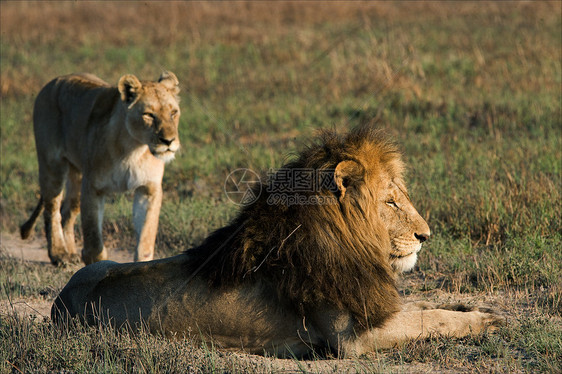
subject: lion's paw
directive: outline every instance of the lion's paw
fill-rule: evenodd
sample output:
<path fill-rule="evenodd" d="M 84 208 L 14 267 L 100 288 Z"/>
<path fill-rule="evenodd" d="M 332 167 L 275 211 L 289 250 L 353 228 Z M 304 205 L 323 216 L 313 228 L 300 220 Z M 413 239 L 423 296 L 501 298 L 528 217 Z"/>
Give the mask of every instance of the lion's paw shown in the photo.
<path fill-rule="evenodd" d="M 464 312 L 470 312 L 475 310 L 477 308 L 474 306 L 467 305 L 460 303 L 457 303 L 453 304 L 442 304 L 438 306 L 437 305 L 437 309 L 441 309 L 453 311 Z"/>
<path fill-rule="evenodd" d="M 473 333 L 478 333 L 483 331 L 492 332 L 497 330 L 507 322 L 507 318 L 506 314 L 498 310 L 488 306 L 469 305 L 461 303 L 457 303 L 453 304 L 442 304 L 436 308 L 460 313 L 457 318 L 464 318 L 460 316 L 465 316 L 470 327 Z"/>
<path fill-rule="evenodd" d="M 478 307 L 477 309 L 480 314 L 482 314 L 483 322 L 484 326 L 487 331 L 496 331 L 501 327 L 507 324 L 508 317 L 506 313 L 489 307 Z"/>

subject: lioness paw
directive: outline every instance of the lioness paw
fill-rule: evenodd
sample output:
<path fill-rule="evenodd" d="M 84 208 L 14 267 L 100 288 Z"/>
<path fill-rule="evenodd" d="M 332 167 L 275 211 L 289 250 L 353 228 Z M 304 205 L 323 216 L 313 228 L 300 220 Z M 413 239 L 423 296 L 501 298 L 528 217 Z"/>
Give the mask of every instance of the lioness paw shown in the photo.
<path fill-rule="evenodd" d="M 77 264 L 81 262 L 81 258 L 78 254 L 72 253 L 74 254 L 66 254 L 59 256 L 52 256 L 51 259 L 51 263 L 56 266 L 59 267 L 67 267 L 71 265 Z"/>

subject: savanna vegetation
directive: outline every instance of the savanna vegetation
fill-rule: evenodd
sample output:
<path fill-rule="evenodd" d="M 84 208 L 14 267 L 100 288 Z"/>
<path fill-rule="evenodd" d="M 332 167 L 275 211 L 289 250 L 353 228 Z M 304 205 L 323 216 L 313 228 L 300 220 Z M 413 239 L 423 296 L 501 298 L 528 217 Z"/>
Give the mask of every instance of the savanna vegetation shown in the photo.
<path fill-rule="evenodd" d="M 228 222 L 238 210 L 224 194 L 225 177 L 237 167 L 263 171 L 279 167 L 320 128 L 344 129 L 367 122 L 382 127 L 400 145 L 409 166 L 407 179 L 413 202 L 432 227 L 432 238 L 424 247 L 415 270 L 404 277 L 402 290 L 406 298 L 444 301 L 457 300 L 493 304 L 506 315 L 507 324 L 496 333 L 462 339 L 437 337 L 355 359 L 278 360 L 223 352 L 208 344 L 200 348 L 185 340 L 169 341 L 159 337 L 77 327 L 68 333 L 55 330 L 48 320 L 10 311 L 11 300 L 33 298 L 51 301 L 77 268 L 59 268 L 16 260 L 0 251 L 0 372 L 228 372 L 289 370 L 307 372 L 343 371 L 376 372 L 448 371 L 461 372 L 562 372 L 562 274 L 561 175 L 562 163 L 561 68 L 562 23 L 560 2 L 454 2 L 297 3 L 293 2 L 115 2 L 1 2 L 0 121 L 1 138 L 0 207 L 2 238 L 13 237 L 36 203 L 39 188 L 31 118 L 34 96 L 50 78 L 74 72 L 92 72 L 115 85 L 122 74 L 131 73 L 145 79 L 156 79 L 164 68 L 173 71 L 181 81 L 181 152 L 167 168 L 164 178 L 164 198 L 157 241 L 157 257 L 170 256 L 198 243 L 210 232 Z M 134 238 L 131 217 L 131 194 L 113 197 L 106 203 L 104 227 L 106 246 L 133 250 Z M 36 236 L 42 238 L 42 225 L 38 225 Z"/>

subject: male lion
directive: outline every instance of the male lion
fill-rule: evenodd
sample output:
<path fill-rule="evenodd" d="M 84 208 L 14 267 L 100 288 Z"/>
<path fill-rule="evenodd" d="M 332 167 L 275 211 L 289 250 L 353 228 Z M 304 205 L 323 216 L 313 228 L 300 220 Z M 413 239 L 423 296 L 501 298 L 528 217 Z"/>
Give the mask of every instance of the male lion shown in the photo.
<path fill-rule="evenodd" d="M 402 176 L 404 167 L 396 147 L 382 138 L 378 131 L 362 126 L 345 135 L 325 131 L 317 143 L 306 148 L 297 159 L 279 170 L 256 202 L 244 208 L 231 224 L 214 232 L 199 246 L 174 257 L 146 263 L 128 264 L 101 262 L 84 268 L 74 275 L 55 301 L 52 310 L 52 319 L 62 325 L 70 317 L 77 317 L 87 324 L 109 323 L 115 326 L 148 327 L 151 331 L 211 339 L 221 348 L 280 355 L 306 355 L 314 349 L 331 350 L 341 356 L 361 354 L 378 348 L 389 347 L 409 339 L 439 333 L 460 336 L 481 332 L 488 324 L 498 321 L 494 314 L 455 307 L 425 309 L 409 306 L 401 307 L 396 285 L 396 274 L 413 268 L 422 242 L 430 237 L 429 227 L 411 204 Z M 276 184 L 292 173 L 294 185 L 285 185 L 284 193 L 289 199 L 271 199 Z M 303 171 L 308 171 L 310 183 L 306 191 L 302 191 Z M 283 202 L 294 201 L 299 193 L 309 204 L 291 204 Z"/>
<path fill-rule="evenodd" d="M 179 82 L 172 72 L 164 72 L 157 82 L 141 82 L 133 75 L 126 75 L 120 78 L 117 87 L 113 87 L 94 75 L 88 74 L 69 75 L 54 79 L 41 90 L 36 99 L 33 114 L 34 130 L 39 167 L 40 197 L 38 204 L 28 221 L 20 227 L 22 239 L 29 237 L 39 215 L 44 208 L 45 229 L 48 245 L 48 253 L 52 264 L 68 262 L 77 257 L 74 238 L 74 222 L 80 210 L 84 242 L 82 260 L 87 264 L 107 259 L 107 252 L 103 244 L 101 225 L 104 207 L 104 197 L 111 192 L 135 191 L 133 217 L 137 240 L 135 261 L 152 260 L 162 197 L 162 180 L 165 162 L 172 160 L 179 147 L 178 124 L 180 113 L 178 104 Z M 63 203 L 63 189 L 66 181 L 66 195 Z"/>

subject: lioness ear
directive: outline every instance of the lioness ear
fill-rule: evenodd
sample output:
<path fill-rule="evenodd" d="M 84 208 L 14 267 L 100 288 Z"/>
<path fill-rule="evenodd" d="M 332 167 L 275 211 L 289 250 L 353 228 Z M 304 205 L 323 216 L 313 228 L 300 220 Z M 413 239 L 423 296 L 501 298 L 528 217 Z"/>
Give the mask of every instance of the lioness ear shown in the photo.
<path fill-rule="evenodd" d="M 140 82 L 136 76 L 128 74 L 121 77 L 118 83 L 118 89 L 121 95 L 122 101 L 129 104 L 133 102 L 137 97 L 139 93 L 142 86 L 141 82 Z"/>
<path fill-rule="evenodd" d="M 337 187 L 340 192 L 340 201 L 344 198 L 347 190 L 349 186 L 359 181 L 363 180 L 364 174 L 364 168 L 358 163 L 354 161 L 350 160 L 346 160 L 339 163 L 336 167 L 334 173 L 334 180 Z"/>
<path fill-rule="evenodd" d="M 176 76 L 173 72 L 166 71 L 161 74 L 161 75 L 158 81 L 160 83 L 169 90 L 172 94 L 176 95 L 180 92 L 179 85 L 179 81 Z"/>

